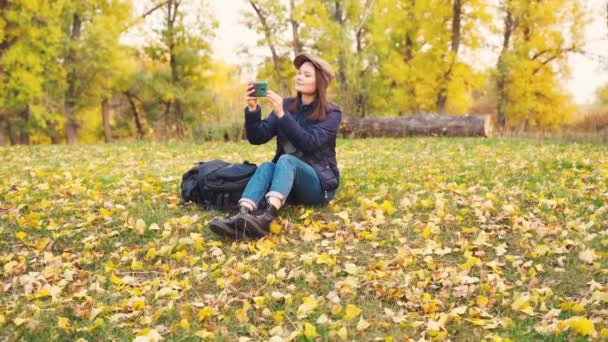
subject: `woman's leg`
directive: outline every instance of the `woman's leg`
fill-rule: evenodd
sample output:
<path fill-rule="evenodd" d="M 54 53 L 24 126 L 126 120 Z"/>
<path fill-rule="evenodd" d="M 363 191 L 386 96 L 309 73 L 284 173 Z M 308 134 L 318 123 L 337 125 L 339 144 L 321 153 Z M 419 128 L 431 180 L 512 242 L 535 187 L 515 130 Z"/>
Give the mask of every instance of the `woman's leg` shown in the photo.
<path fill-rule="evenodd" d="M 276 165 L 269 192 L 266 195 L 269 201 L 273 201 L 273 197 L 280 200 L 279 208 L 285 201 L 290 194 L 296 203 L 311 205 L 325 203 L 329 199 L 325 197 L 325 192 L 322 190 L 319 178 L 312 166 L 291 155 L 282 155 L 279 159 Z"/>
<path fill-rule="evenodd" d="M 327 202 L 322 190 L 318 176 L 312 167 L 299 159 L 290 155 L 283 155 L 279 159 L 275 167 L 270 186 L 270 191 L 265 195 L 269 204 L 261 214 L 257 215 L 242 215 L 237 218 L 235 225 L 238 229 L 254 236 L 261 237 L 268 235 L 270 232 L 270 225 L 276 216 L 277 211 L 285 201 L 292 191 L 298 203 L 309 204 L 321 204 Z"/>
<path fill-rule="evenodd" d="M 255 173 L 249 181 L 239 201 L 239 204 L 243 204 L 250 205 L 255 210 L 269 189 L 272 181 L 275 168 L 275 164 L 271 162 L 264 162 L 257 168 Z"/>
<path fill-rule="evenodd" d="M 237 227 L 238 219 L 244 214 L 252 212 L 256 209 L 257 205 L 263 198 L 264 194 L 268 191 L 273 175 L 275 164 L 267 162 L 260 165 L 248 183 L 239 202 L 240 209 L 239 212 L 226 218 L 215 217 L 210 223 L 210 229 L 217 234 L 235 239 L 246 239 L 252 237 L 259 237 L 248 232 L 241 228 Z"/>

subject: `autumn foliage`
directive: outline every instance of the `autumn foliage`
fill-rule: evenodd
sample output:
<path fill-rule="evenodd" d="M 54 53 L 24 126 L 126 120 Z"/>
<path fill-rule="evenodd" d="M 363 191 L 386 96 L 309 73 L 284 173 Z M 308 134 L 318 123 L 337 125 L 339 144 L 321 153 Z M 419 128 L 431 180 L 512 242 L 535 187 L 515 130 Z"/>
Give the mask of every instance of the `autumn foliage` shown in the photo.
<path fill-rule="evenodd" d="M 608 338 L 606 318 L 608 235 L 608 153 L 606 146 L 520 139 L 407 138 L 398 139 L 339 140 L 337 152 L 343 178 L 337 198 L 324 208 L 293 206 L 282 210 L 270 236 L 258 241 L 233 242 L 219 239 L 206 226 L 217 213 L 179 204 L 179 177 L 197 160 L 221 159 L 260 162 L 272 157 L 273 146 L 254 147 L 244 143 L 168 144 L 116 144 L 77 146 L 18 147 L 2 150 L 0 181 L 0 338 L 11 340 L 124 340 L 147 341 L 189 339 L 240 341 L 395 340 L 600 340 Z"/>

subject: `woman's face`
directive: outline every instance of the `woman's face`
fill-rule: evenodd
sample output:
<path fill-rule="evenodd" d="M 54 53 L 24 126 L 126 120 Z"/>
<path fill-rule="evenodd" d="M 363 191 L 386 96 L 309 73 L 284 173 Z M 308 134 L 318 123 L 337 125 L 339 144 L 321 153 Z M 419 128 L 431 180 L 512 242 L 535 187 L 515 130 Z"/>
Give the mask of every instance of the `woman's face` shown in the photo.
<path fill-rule="evenodd" d="M 315 69 L 312 63 L 307 61 L 301 65 L 295 78 L 295 88 L 297 92 L 308 95 L 312 95 L 316 93 L 316 84 Z"/>

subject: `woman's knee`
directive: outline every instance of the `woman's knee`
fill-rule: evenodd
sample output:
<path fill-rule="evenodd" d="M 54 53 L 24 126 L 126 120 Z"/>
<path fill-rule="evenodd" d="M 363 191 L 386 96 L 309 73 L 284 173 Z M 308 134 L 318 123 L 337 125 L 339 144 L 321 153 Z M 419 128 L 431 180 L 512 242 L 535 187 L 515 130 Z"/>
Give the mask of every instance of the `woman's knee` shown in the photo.
<path fill-rule="evenodd" d="M 258 168 L 258 170 L 265 171 L 267 170 L 270 171 L 274 170 L 275 166 L 275 164 L 271 162 L 263 162 Z"/>
<path fill-rule="evenodd" d="M 286 163 L 295 164 L 295 163 L 300 160 L 298 158 L 288 154 L 284 154 L 280 156 L 277 162 L 277 164 L 281 163 L 282 164 Z"/>

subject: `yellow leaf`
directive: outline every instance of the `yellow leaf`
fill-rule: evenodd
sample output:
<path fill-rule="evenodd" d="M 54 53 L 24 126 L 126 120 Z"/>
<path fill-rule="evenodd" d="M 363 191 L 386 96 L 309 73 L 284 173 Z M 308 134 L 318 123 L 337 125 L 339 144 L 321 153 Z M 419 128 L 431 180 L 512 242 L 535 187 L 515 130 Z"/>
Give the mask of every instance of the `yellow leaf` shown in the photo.
<path fill-rule="evenodd" d="M 467 306 L 461 306 L 456 308 L 455 308 L 450 311 L 450 314 L 455 315 L 461 315 L 465 313 L 467 309 Z"/>
<path fill-rule="evenodd" d="M 348 337 L 347 329 L 345 327 L 341 327 L 337 332 L 338 338 L 339 336 L 342 340 L 346 340 Z"/>
<path fill-rule="evenodd" d="M 341 312 L 342 308 L 339 304 L 335 304 L 331 306 L 330 310 L 331 314 L 335 316 Z"/>
<path fill-rule="evenodd" d="M 569 325 L 570 329 L 580 335 L 587 336 L 592 335 L 595 331 L 593 322 L 583 317 L 574 317 L 569 319 Z"/>
<path fill-rule="evenodd" d="M 359 331 L 363 331 L 369 328 L 370 324 L 361 316 L 359 321 L 356 327 L 356 330 Z"/>
<path fill-rule="evenodd" d="M 204 330 L 199 330 L 194 334 L 198 337 L 199 337 L 204 340 L 211 340 L 215 338 L 214 334 L 208 331 L 203 329 Z"/>
<path fill-rule="evenodd" d="M 348 304 L 345 309 L 345 313 L 342 319 L 346 321 L 349 321 L 357 317 L 361 314 L 361 308 L 360 310 L 357 306 L 350 304 Z"/>
<path fill-rule="evenodd" d="M 146 224 L 144 220 L 140 219 L 139 218 L 136 222 L 135 229 L 137 233 L 137 234 L 142 235 L 146 234 L 145 233 Z"/>
<path fill-rule="evenodd" d="M 28 299 L 32 300 L 33 299 L 43 298 L 51 296 L 51 293 L 50 288 L 47 284 L 47 286 L 37 291 L 35 295 L 31 296 L 28 296 Z"/>
<path fill-rule="evenodd" d="M 133 260 L 131 264 L 131 269 L 134 271 L 142 270 L 143 268 L 143 263 L 141 261 L 134 259 Z"/>
<path fill-rule="evenodd" d="M 182 319 L 179 324 L 181 328 L 185 330 L 189 330 L 190 329 L 190 325 L 188 321 L 186 319 Z"/>
<path fill-rule="evenodd" d="M 308 339 L 312 339 L 318 336 L 319 336 L 316 330 L 316 327 L 313 325 L 307 322 L 305 322 L 304 325 L 304 334 Z"/>
<path fill-rule="evenodd" d="M 22 240 L 26 238 L 27 236 L 26 232 L 20 231 L 16 233 L 15 236 L 17 239 Z"/>
<path fill-rule="evenodd" d="M 279 234 L 281 231 L 281 225 L 275 222 L 272 222 L 270 226 L 270 232 L 273 234 Z"/>
<path fill-rule="evenodd" d="M 278 311 L 277 310 L 273 316 L 274 321 L 280 324 L 281 323 L 283 322 L 285 318 L 284 313 L 283 311 L 279 310 Z"/>
<path fill-rule="evenodd" d="M 323 314 L 317 319 L 316 323 L 319 324 L 323 325 L 328 323 L 329 321 L 328 317 L 324 314 Z"/>
<path fill-rule="evenodd" d="M 432 227 L 428 226 L 427 226 L 423 229 L 422 236 L 425 240 L 426 239 L 431 235 L 432 231 Z"/>
<path fill-rule="evenodd" d="M 571 309 L 575 314 L 578 314 L 584 311 L 585 311 L 585 309 L 582 305 L 578 303 L 574 303 Z"/>
<path fill-rule="evenodd" d="M 608 337 L 608 328 L 602 328 L 599 333 L 600 337 Z"/>
<path fill-rule="evenodd" d="M 477 264 L 477 263 L 481 260 L 475 257 L 469 257 L 465 263 L 459 265 L 462 270 L 469 270 Z"/>
<path fill-rule="evenodd" d="M 130 305 L 133 310 L 143 310 L 145 307 L 145 299 L 142 297 L 134 297 L 131 302 L 130 300 Z"/>
<path fill-rule="evenodd" d="M 36 244 L 36 250 L 40 251 L 44 250 L 44 249 L 50 240 L 51 239 L 46 238 L 42 238 L 38 240 Z"/>
<path fill-rule="evenodd" d="M 112 212 L 111 211 L 103 207 L 99 209 L 99 213 L 105 218 L 110 218 L 112 216 Z"/>
<path fill-rule="evenodd" d="M 588 264 L 592 264 L 597 258 L 597 256 L 595 252 L 592 248 L 588 248 L 578 254 L 578 258 L 582 261 Z"/>
<path fill-rule="evenodd" d="M 524 311 L 526 309 L 530 307 L 530 296 L 527 294 L 523 294 L 520 296 L 515 300 L 513 302 L 510 307 L 514 310 Z"/>
<path fill-rule="evenodd" d="M 67 331 L 68 331 L 71 329 L 69 319 L 65 317 L 58 317 L 58 324 L 57 322 L 58 327 Z"/>
<path fill-rule="evenodd" d="M 331 265 L 333 264 L 333 260 L 329 255 L 325 254 L 321 254 L 317 257 L 316 262 L 318 264 L 322 264 Z"/>
<path fill-rule="evenodd" d="M 157 342 L 161 340 L 161 335 L 154 329 L 147 328 L 142 330 L 141 330 L 137 335 L 133 342 Z"/>
<path fill-rule="evenodd" d="M 164 298 L 166 297 L 173 298 L 177 296 L 177 291 L 171 288 L 167 287 L 164 287 L 157 291 L 155 295 L 155 299 Z"/>
<path fill-rule="evenodd" d="M 104 264 L 104 268 L 105 272 L 109 272 L 108 273 L 114 270 L 115 268 L 115 266 L 111 260 Z"/>
<path fill-rule="evenodd" d="M 206 306 L 200 310 L 199 311 L 197 315 L 197 317 L 199 321 L 203 321 L 211 317 L 213 311 L 211 307 Z"/>
<path fill-rule="evenodd" d="M 396 209 L 391 201 L 386 200 L 382 203 L 381 207 L 382 211 L 386 214 L 391 215 L 397 211 L 397 209 Z"/>
<path fill-rule="evenodd" d="M 237 309 L 235 313 L 235 315 L 239 321 L 239 322 L 243 324 L 247 323 L 249 318 L 248 317 L 247 313 L 250 307 L 250 303 L 246 300 L 243 302 L 243 306 L 241 309 Z"/>
<path fill-rule="evenodd" d="M 352 263 L 347 263 L 345 264 L 344 265 L 344 271 L 351 275 L 357 275 L 359 271 L 357 265 L 356 265 Z"/>
<path fill-rule="evenodd" d="M 476 300 L 478 306 L 483 307 L 485 307 L 488 303 L 489 301 L 487 297 L 479 295 Z"/>
<path fill-rule="evenodd" d="M 156 255 L 156 248 L 153 247 L 148 250 L 148 254 L 147 252 L 146 255 L 145 259 L 148 260 L 153 260 Z"/>
<path fill-rule="evenodd" d="M 235 315 L 238 320 L 241 324 L 244 324 L 248 322 L 248 319 L 247 312 L 242 309 L 237 309 L 235 313 Z"/>
<path fill-rule="evenodd" d="M 309 228 L 305 228 L 301 230 L 300 231 L 300 237 L 303 241 L 307 241 L 307 242 L 316 240 L 322 237 L 311 229 Z"/>
<path fill-rule="evenodd" d="M 118 277 L 113 273 L 110 276 L 110 280 L 113 284 L 118 286 L 122 284 L 123 283 L 122 279 Z"/>
<path fill-rule="evenodd" d="M 347 211 L 344 211 L 334 214 L 343 220 L 345 225 L 349 225 L 350 223 L 349 215 Z"/>
<path fill-rule="evenodd" d="M 602 303 L 608 303 L 608 292 L 597 291 L 594 291 L 593 295 L 592 293 L 592 300 L 598 301 Z"/>
<path fill-rule="evenodd" d="M 298 316 L 301 317 L 305 317 L 311 312 L 318 306 L 318 304 L 314 296 L 309 296 L 304 298 L 303 297 L 303 302 L 298 308 Z"/>
<path fill-rule="evenodd" d="M 17 326 L 20 326 L 26 322 L 27 322 L 27 320 L 22 318 L 18 318 L 20 317 L 13 319 L 13 323 Z"/>

